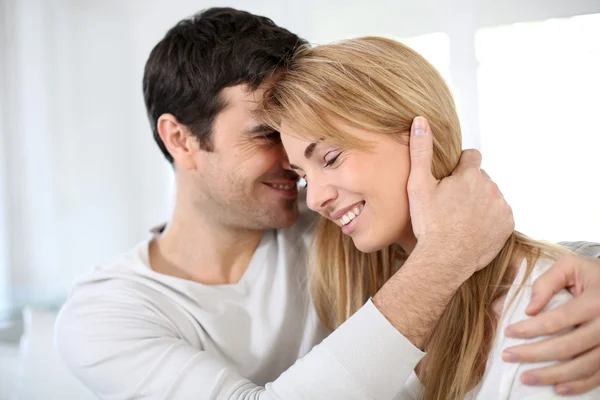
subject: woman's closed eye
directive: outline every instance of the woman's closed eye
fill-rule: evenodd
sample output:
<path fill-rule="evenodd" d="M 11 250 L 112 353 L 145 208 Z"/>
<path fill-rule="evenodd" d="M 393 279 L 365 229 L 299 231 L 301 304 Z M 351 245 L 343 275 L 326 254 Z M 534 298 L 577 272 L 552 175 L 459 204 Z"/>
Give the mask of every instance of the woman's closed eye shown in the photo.
<path fill-rule="evenodd" d="M 327 153 L 324 158 L 325 163 L 323 167 L 325 168 L 335 166 L 339 158 L 342 154 L 342 151 L 332 151 L 328 153 Z M 308 181 L 306 177 L 306 175 L 302 176 L 300 176 L 301 180 L 301 182 L 299 182 L 301 190 L 302 189 L 306 189 L 308 186 Z"/>
<path fill-rule="evenodd" d="M 324 167 L 327 167 L 334 166 L 336 162 L 342 153 L 341 151 L 333 151 L 331 152 L 326 154 L 324 158 L 325 159 L 325 163 Z"/>

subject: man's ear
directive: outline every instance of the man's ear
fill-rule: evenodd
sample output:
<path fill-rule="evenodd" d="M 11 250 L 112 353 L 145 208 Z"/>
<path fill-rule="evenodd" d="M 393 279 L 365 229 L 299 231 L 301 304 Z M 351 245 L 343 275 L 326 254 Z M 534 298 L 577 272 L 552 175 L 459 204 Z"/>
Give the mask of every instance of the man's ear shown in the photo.
<path fill-rule="evenodd" d="M 196 169 L 196 161 L 194 155 L 199 149 L 198 143 L 196 139 L 192 134 L 189 128 L 178 121 L 176 117 L 167 113 L 160 116 L 157 123 L 157 129 L 160 137 L 168 151 L 171 155 L 178 166 L 186 170 L 191 170 Z"/>

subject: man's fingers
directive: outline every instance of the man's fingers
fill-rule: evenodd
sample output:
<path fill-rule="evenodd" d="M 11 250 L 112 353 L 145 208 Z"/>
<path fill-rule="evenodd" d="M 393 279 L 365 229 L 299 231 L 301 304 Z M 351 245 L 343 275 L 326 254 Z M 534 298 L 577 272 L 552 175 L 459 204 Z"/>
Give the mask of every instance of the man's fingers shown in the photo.
<path fill-rule="evenodd" d="M 481 153 L 477 150 L 473 149 L 467 149 L 462 152 L 458 165 L 453 172 L 453 174 L 459 174 L 470 168 L 480 168 L 481 166 L 482 157 Z"/>
<path fill-rule="evenodd" d="M 572 256 L 567 255 L 562 257 L 554 264 L 550 270 L 545 273 L 535 281 L 532 290 L 532 295 L 530 303 L 526 311 L 530 315 L 534 315 L 540 312 L 548 303 L 551 298 L 562 289 L 571 287 L 575 282 L 575 270 L 573 269 Z"/>
<path fill-rule="evenodd" d="M 432 186 L 436 181 L 431 172 L 433 155 L 433 140 L 431 131 L 427 120 L 423 117 L 418 116 L 414 119 L 411 127 L 410 144 L 410 151 L 411 169 L 409 183 L 414 190 L 423 185 Z"/>
<path fill-rule="evenodd" d="M 597 306 L 592 299 L 589 298 L 584 294 L 571 300 L 564 304 L 554 309 L 546 311 L 532 318 L 512 324 L 506 328 L 505 333 L 507 337 L 520 338 L 532 338 L 554 334 L 568 328 L 572 328 L 578 325 L 591 320 L 596 316 L 595 314 Z"/>
<path fill-rule="evenodd" d="M 574 395 L 586 393 L 600 386 L 600 370 L 597 370 L 595 374 L 589 378 L 570 382 L 558 385 L 555 389 L 558 394 L 565 395 Z"/>
<path fill-rule="evenodd" d="M 600 327 L 600 320 L 595 320 L 565 334 L 553 337 L 532 343 L 513 347 L 505 349 L 503 353 L 503 360 L 510 362 L 520 362 L 525 363 L 564 360 L 598 347 L 600 344 L 600 338 L 598 334 Z"/>
<path fill-rule="evenodd" d="M 560 384 L 567 385 L 571 382 L 590 379 L 597 373 L 600 372 L 600 349 L 595 349 L 575 359 L 551 365 L 547 367 L 525 371 L 521 374 L 520 378 L 523 383 L 529 385 L 541 386 L 556 385 Z"/>

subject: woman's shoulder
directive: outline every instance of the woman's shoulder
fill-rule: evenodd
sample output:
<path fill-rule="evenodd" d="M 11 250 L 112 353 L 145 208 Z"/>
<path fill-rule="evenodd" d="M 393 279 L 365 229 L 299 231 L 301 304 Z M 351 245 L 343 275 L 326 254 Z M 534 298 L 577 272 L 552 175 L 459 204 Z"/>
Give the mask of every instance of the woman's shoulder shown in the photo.
<path fill-rule="evenodd" d="M 506 296 L 499 320 L 497 339 L 509 340 L 503 336 L 504 330 L 508 325 L 531 318 L 526 312 L 531 299 L 534 282 L 545 273 L 551 269 L 555 262 L 555 259 L 540 257 L 530 269 L 525 261 L 521 263 L 516 276 Z M 564 289 L 554 295 L 542 312 L 554 309 L 572 299 L 572 295 L 568 290 Z M 541 341 L 541 338 L 536 339 Z"/>
<path fill-rule="evenodd" d="M 541 338 L 527 340 L 510 338 L 505 336 L 504 331 L 508 325 L 530 318 L 525 311 L 531 298 L 533 282 L 553 265 L 550 259 L 539 259 L 529 271 L 527 264 L 523 262 L 518 269 L 517 275 L 512 284 L 506 296 L 496 331 L 496 337 L 488 358 L 485 374 L 476 397 L 478 399 L 483 399 L 490 395 L 494 398 L 503 399 L 515 398 L 515 392 L 524 397 L 522 390 L 528 391 L 527 387 L 523 386 L 518 378 L 521 364 L 510 364 L 502 361 L 502 353 L 506 348 L 523 344 L 532 341 L 541 340 Z M 568 300 L 567 294 L 559 293 L 557 298 L 560 303 Z M 554 308 L 558 305 L 557 301 L 553 301 Z M 533 395 L 538 393 L 530 393 Z"/>
<path fill-rule="evenodd" d="M 529 304 L 531 298 L 533 286 L 536 280 L 550 270 L 556 261 L 556 259 L 545 257 L 540 257 L 531 268 L 528 268 L 527 262 L 523 261 L 518 269 L 517 275 L 513 282 L 507 295 L 503 311 L 503 317 L 510 315 L 510 320 L 509 324 L 530 318 L 525 311 Z M 551 310 L 555 308 L 569 300 L 573 297 L 568 290 L 564 289 L 555 294 L 543 311 Z"/>
<path fill-rule="evenodd" d="M 548 337 L 540 337 L 529 339 L 517 339 L 507 337 L 504 332 L 508 325 L 531 318 L 526 312 L 528 306 L 531 299 L 533 282 L 552 267 L 554 260 L 547 258 L 540 258 L 529 270 L 526 263 L 522 263 L 515 279 L 506 297 L 497 328 L 495 341 L 489 356 L 485 374 L 476 397 L 477 399 L 492 398 L 504 399 L 523 398 L 544 398 L 553 399 L 555 395 L 552 387 L 528 386 L 522 384 L 519 378 L 520 374 L 526 370 L 547 366 L 554 363 L 521 364 L 503 362 L 502 353 L 506 348 L 539 341 Z M 544 311 L 556 308 L 570 300 L 573 296 L 566 290 L 562 290 L 554 295 Z M 555 335 L 561 335 L 567 332 L 560 332 Z"/>
<path fill-rule="evenodd" d="M 555 263 L 557 259 L 541 256 L 535 263 L 531 269 L 531 272 L 527 280 L 532 284 L 538 278 L 545 273 L 550 270 Z M 519 273 L 525 274 L 527 270 L 527 264 L 524 260 L 519 268 Z"/>

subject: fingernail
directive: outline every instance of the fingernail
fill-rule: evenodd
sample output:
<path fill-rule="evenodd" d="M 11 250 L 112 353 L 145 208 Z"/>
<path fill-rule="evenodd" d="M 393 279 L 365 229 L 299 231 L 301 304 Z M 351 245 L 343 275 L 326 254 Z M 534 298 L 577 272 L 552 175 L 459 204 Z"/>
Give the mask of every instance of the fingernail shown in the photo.
<path fill-rule="evenodd" d="M 510 326 L 505 329 L 505 336 L 511 338 L 515 336 L 516 334 L 516 333 L 515 329 L 511 326 Z"/>
<path fill-rule="evenodd" d="M 526 309 L 526 313 L 528 314 L 531 313 L 534 308 L 534 306 L 536 303 L 536 295 L 534 294 L 532 294 L 530 301 Z"/>
<path fill-rule="evenodd" d="M 516 362 L 517 360 L 517 355 L 514 353 L 505 350 L 502 354 L 502 359 L 507 362 Z"/>
<path fill-rule="evenodd" d="M 528 305 L 525 311 L 526 314 L 530 316 L 532 315 L 534 309 L 533 305 L 529 304 L 531 305 Z"/>
<path fill-rule="evenodd" d="M 557 393 L 563 395 L 571 393 L 572 389 L 570 386 L 566 385 L 559 385 L 561 386 L 557 386 L 556 389 Z"/>
<path fill-rule="evenodd" d="M 419 116 L 414 119 L 413 124 L 413 129 L 414 135 L 419 136 L 421 136 L 425 134 L 425 125 L 424 118 Z"/>
<path fill-rule="evenodd" d="M 524 374 L 522 377 L 522 382 L 525 384 L 529 385 L 533 385 L 537 383 L 538 382 L 538 378 L 536 376 L 529 374 Z"/>

